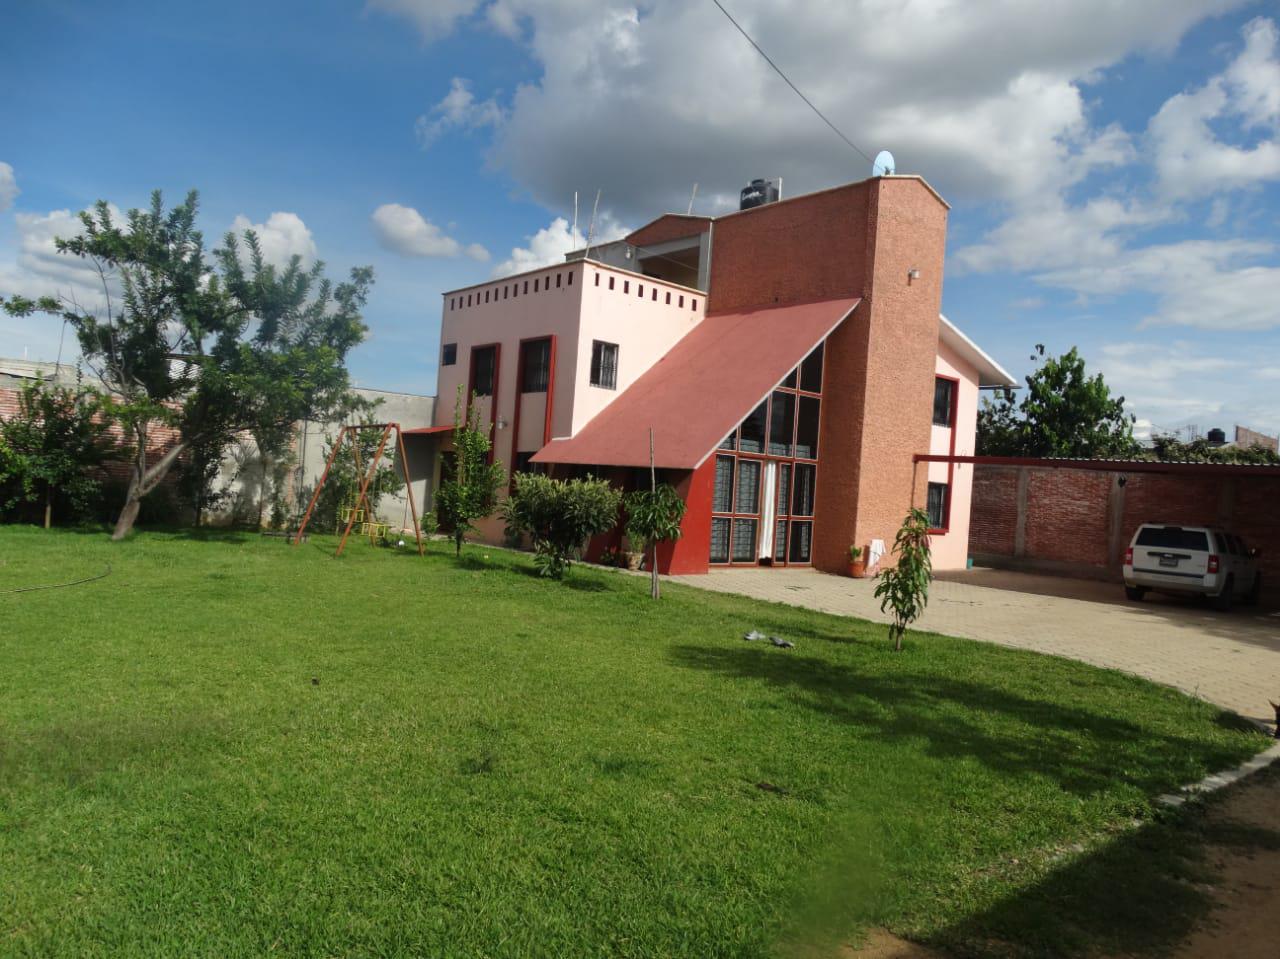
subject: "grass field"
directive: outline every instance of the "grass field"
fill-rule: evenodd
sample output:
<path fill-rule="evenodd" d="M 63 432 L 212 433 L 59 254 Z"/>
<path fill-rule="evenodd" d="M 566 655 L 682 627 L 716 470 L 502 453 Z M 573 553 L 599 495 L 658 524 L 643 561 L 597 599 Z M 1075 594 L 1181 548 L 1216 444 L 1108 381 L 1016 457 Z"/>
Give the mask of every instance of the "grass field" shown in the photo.
<path fill-rule="evenodd" d="M 980 953 L 998 939 L 1013 953 L 1050 955 L 1158 943 L 1199 907 L 1194 886 L 1180 881 L 1167 821 L 1154 822 L 1153 796 L 1249 756 L 1267 742 L 1205 704 L 1131 677 L 985 644 L 912 633 L 904 654 L 892 654 L 883 627 L 674 586 L 654 605 L 643 579 L 577 566 L 563 585 L 535 578 L 527 557 L 470 546 L 459 564 L 441 543 L 423 559 L 357 544 L 336 562 L 321 538 L 296 549 L 257 537 L 151 533 L 114 545 L 104 535 L 0 527 L 0 954 L 52 956 L 755 956 L 826 947 L 870 925 Z M 751 627 L 782 634 L 797 644 L 789 651 L 741 641 Z M 94 576 L 110 564 L 108 578 L 70 588 L 16 593 L 3 590 Z"/>

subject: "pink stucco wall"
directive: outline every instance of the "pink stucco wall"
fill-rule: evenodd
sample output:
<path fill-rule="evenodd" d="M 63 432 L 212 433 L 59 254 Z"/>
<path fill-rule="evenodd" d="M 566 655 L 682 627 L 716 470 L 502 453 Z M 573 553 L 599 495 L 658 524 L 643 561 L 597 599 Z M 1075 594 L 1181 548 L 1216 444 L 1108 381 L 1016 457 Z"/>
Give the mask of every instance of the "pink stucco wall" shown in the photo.
<path fill-rule="evenodd" d="M 542 446 L 546 394 L 524 394 L 518 422 L 519 441 L 515 443 L 518 363 L 521 340 L 556 337 L 551 436 L 570 437 L 609 404 L 705 317 L 705 296 L 700 291 L 655 280 L 588 261 L 561 264 L 445 294 L 443 301 L 441 343 L 457 345 L 456 364 L 439 367 L 436 425 L 452 424 L 457 387 L 468 388 L 472 348 L 493 343 L 500 343 L 495 440 L 495 457 L 509 467 L 517 451 L 535 451 Z M 590 386 L 592 342 L 597 339 L 619 345 L 619 364 L 616 391 Z M 479 405 L 485 422 L 488 418 L 488 400 Z"/>
<path fill-rule="evenodd" d="M 972 499 L 973 467 L 966 464 L 954 464 L 950 479 L 950 521 L 947 533 L 934 535 L 931 542 L 934 569 L 964 569 L 968 555 L 968 538 Z M 973 366 L 962 359 L 946 343 L 939 343 L 935 374 L 959 380 L 955 424 L 955 455 L 974 455 L 978 399 L 978 373 Z M 932 426 L 931 432 L 930 454 L 951 454 L 951 428 Z M 948 482 L 948 463 L 929 463 L 928 473 L 930 482 Z"/>

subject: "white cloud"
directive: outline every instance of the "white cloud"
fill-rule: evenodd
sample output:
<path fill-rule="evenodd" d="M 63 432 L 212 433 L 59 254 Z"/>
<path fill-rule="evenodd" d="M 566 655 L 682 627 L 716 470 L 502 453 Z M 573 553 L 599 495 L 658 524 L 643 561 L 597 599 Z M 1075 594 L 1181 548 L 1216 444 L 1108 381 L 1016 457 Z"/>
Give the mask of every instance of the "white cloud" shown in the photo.
<path fill-rule="evenodd" d="M 11 207 L 19 192 L 13 168 L 10 164 L 0 161 L 0 212 L 4 212 Z"/>
<path fill-rule="evenodd" d="M 1098 367 L 1113 391 L 1126 396 L 1126 408 L 1143 413 L 1134 431 L 1144 438 L 1154 432 L 1174 431 L 1193 423 L 1201 432 L 1218 425 L 1229 431 L 1234 424 L 1251 425 L 1264 431 L 1280 426 L 1280 397 L 1273 388 L 1256 381 L 1261 377 L 1251 377 L 1252 357 L 1238 354 L 1216 355 L 1207 351 L 1203 344 L 1181 340 L 1165 343 L 1127 341 L 1103 345 L 1098 356 Z"/>
<path fill-rule="evenodd" d="M 294 213 L 277 211 L 270 214 L 265 223 L 253 223 L 243 214 L 237 215 L 231 225 L 231 230 L 241 238 L 245 230 L 253 230 L 257 235 L 265 261 L 279 268 L 286 267 L 293 255 L 300 257 L 304 266 L 313 263 L 317 256 L 317 248 L 311 233 L 302 219 Z"/>
<path fill-rule="evenodd" d="M 826 0 L 745 0 L 733 7 L 735 15 L 818 106 L 869 153 L 892 148 L 903 172 L 920 172 L 953 201 L 1030 195 L 1119 160 L 1131 148 L 1120 131 L 1095 131 L 1088 121 L 1084 89 L 1099 71 L 1135 52 L 1171 49 L 1193 23 L 1242 4 L 1244 0 L 1079 0 L 1068 5 L 1019 0 L 986 3 L 926 0 L 908 5 L 877 0 L 833 4 Z M 496 0 L 475 11 L 493 29 L 517 42 L 541 69 L 536 80 L 515 90 L 494 129 L 491 163 L 511 174 L 536 200 L 555 208 L 574 191 L 602 187 L 608 205 L 630 221 L 685 206 L 693 181 L 708 201 L 731 197 L 753 176 L 783 175 L 790 194 L 863 178 L 871 163 L 853 154 L 799 101 L 711 3 L 657 0 Z M 435 37 L 437 26 L 428 23 L 424 36 Z"/>
<path fill-rule="evenodd" d="M 586 238 L 582 232 L 572 230 L 569 222 L 563 217 L 556 217 L 550 224 L 528 237 L 528 246 L 512 248 L 510 257 L 495 267 L 491 276 L 497 278 L 535 269 L 563 261 L 566 253 L 586 246 Z M 617 222 L 609 212 L 597 217 L 598 222 L 592 238 L 592 245 L 607 243 L 625 236 L 630 230 Z"/>
<path fill-rule="evenodd" d="M 413 21 L 426 41 L 438 39 L 450 33 L 460 21 L 470 16 L 483 4 L 483 0 L 368 0 L 367 8 L 406 17 Z"/>
<path fill-rule="evenodd" d="M 456 77 L 452 79 L 449 93 L 427 113 L 418 117 L 415 123 L 415 133 L 421 145 L 425 148 L 450 129 L 470 130 L 496 126 L 501 123 L 503 116 L 501 109 L 493 98 L 477 102 L 472 92 L 469 81 Z"/>
<path fill-rule="evenodd" d="M 18 242 L 16 258 L 10 263 L 0 262 L 0 297 L 18 294 L 34 298 L 45 295 L 60 295 L 76 301 L 85 309 L 96 309 L 104 297 L 103 279 L 91 261 L 57 251 L 55 243 L 56 238 L 72 238 L 84 230 L 78 213 L 63 208 L 44 214 L 19 212 L 14 214 Z M 116 223 L 122 222 L 124 216 L 117 207 L 109 204 L 109 210 Z M 108 273 L 108 288 L 113 296 L 118 294 L 118 287 Z"/>
<path fill-rule="evenodd" d="M 1229 66 L 1199 89 L 1170 97 L 1151 121 L 1148 132 L 1153 144 L 1156 168 L 1164 194 L 1183 199 L 1243 187 L 1280 178 L 1280 60 L 1276 59 L 1280 33 L 1272 21 L 1259 18 L 1250 22 L 1243 30 L 1243 49 Z M 1236 121 L 1242 134 L 1262 132 L 1252 145 L 1225 142 L 1215 133 L 1213 124 L 1228 120 Z"/>
<path fill-rule="evenodd" d="M 429 257 L 452 257 L 464 255 L 481 262 L 489 260 L 489 252 L 479 244 L 464 246 L 421 215 L 416 209 L 399 204 L 389 203 L 378 207 L 371 217 L 376 234 L 385 248 L 406 256 Z"/>

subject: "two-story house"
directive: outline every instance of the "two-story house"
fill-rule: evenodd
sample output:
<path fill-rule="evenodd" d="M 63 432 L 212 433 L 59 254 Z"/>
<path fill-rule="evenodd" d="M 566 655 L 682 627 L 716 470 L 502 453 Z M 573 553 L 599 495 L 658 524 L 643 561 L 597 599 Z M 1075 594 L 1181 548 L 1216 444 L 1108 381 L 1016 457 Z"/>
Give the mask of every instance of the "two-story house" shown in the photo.
<path fill-rule="evenodd" d="M 660 478 L 678 488 L 688 505 L 681 539 L 660 553 L 662 571 L 693 574 L 718 565 L 810 565 L 833 572 L 845 569 L 849 546 L 889 542 L 911 504 L 929 510 L 937 568 L 963 567 L 967 557 L 971 466 L 913 461 L 916 453 L 972 454 L 980 389 L 1015 385 L 1009 374 L 939 314 L 948 206 L 923 179 L 913 176 L 885 176 L 716 216 L 664 215 L 615 243 L 569 254 L 564 263 L 444 293 L 436 429 L 447 444 L 457 387 L 461 386 L 492 431 L 495 457 L 511 470 L 546 469 L 557 475 L 591 472 L 631 489 L 648 482 L 650 447 Z M 501 525 L 494 519 L 482 532 L 498 542 Z"/>

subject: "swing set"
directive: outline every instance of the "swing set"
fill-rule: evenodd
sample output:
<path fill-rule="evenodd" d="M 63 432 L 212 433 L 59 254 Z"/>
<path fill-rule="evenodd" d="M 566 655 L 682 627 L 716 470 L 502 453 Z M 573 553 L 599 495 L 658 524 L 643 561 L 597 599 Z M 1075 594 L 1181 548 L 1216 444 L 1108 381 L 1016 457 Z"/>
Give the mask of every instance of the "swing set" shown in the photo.
<path fill-rule="evenodd" d="M 372 542 L 379 534 L 386 535 L 387 524 L 377 523 L 367 497 L 367 491 L 394 430 L 402 477 L 405 483 L 408 511 L 411 512 L 419 556 L 424 555 L 424 547 L 410 480 L 402 430 L 399 423 L 346 425 L 342 427 L 293 541 L 295 546 L 302 542 L 305 531 L 334 462 L 345 440 L 350 437 L 357 472 L 363 476 L 355 502 L 339 508 L 339 521 L 346 524 L 334 557 L 341 556 L 353 527 L 359 522 L 362 534 L 368 534 Z M 366 472 L 361 462 L 359 438 L 362 430 L 379 429 L 381 434 L 376 450 Z"/>

